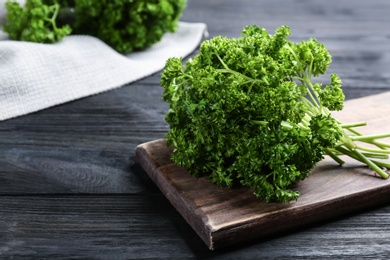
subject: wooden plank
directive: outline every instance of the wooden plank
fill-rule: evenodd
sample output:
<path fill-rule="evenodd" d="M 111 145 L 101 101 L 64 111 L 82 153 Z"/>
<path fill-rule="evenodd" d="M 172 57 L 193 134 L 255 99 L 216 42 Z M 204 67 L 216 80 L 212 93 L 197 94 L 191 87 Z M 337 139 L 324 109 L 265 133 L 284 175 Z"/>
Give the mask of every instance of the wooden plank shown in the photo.
<path fill-rule="evenodd" d="M 157 78 L 155 85 L 147 84 L 142 80 L 130 85 L 77 101 L 64 104 L 24 116 L 0 122 L 0 195 L 15 194 L 113 194 L 134 194 L 142 192 L 145 188 L 144 184 L 137 177 L 137 173 L 132 167 L 135 163 L 135 150 L 138 145 L 152 139 L 163 138 L 168 129 L 168 124 L 164 121 L 167 105 L 161 98 L 163 88 L 159 86 Z"/>
<path fill-rule="evenodd" d="M 373 171 L 350 159 L 346 158 L 346 163 L 342 168 L 328 158 L 319 163 L 311 176 L 296 185 L 293 189 L 299 190 L 301 195 L 297 202 L 285 203 L 266 203 L 255 198 L 250 188 L 237 188 L 233 189 L 223 188 L 213 185 L 205 178 L 197 178 L 190 176 L 186 170 L 173 164 L 169 159 L 172 149 L 167 147 L 164 139 L 160 139 L 139 145 L 136 150 L 137 160 L 147 173 L 177 210 L 192 227 L 211 250 L 256 238 L 278 233 L 312 223 L 350 213 L 390 201 L 390 181 L 376 177 Z M 344 122 L 367 121 L 369 126 L 363 128 L 366 134 L 390 131 L 390 92 L 346 102 L 346 106 L 342 112 L 334 113 L 336 117 Z"/>
<path fill-rule="evenodd" d="M 111 195 L 101 194 L 87 195 L 83 194 L 79 195 L 53 194 L 49 196 L 8 196 L 4 195 L 0 196 L 0 259 L 95 259 L 99 260 L 110 259 L 188 259 L 191 251 L 190 245 L 202 248 L 204 244 L 170 204 L 160 193 L 149 192 L 138 195 L 131 194 L 119 195 Z"/>
<path fill-rule="evenodd" d="M 46 196 L 12 196 L 0 195 L 0 259 L 94 259 L 98 260 L 115 259 L 266 259 L 356 259 L 387 259 L 390 254 L 390 249 L 387 245 L 390 240 L 390 227 L 388 223 L 390 206 L 369 211 L 353 217 L 340 219 L 323 225 L 312 226 L 294 234 L 278 236 L 265 240 L 257 240 L 223 250 L 209 251 L 200 238 L 161 194 L 146 192 L 138 195 L 118 195 L 96 194 L 92 195 L 62 194 Z"/>

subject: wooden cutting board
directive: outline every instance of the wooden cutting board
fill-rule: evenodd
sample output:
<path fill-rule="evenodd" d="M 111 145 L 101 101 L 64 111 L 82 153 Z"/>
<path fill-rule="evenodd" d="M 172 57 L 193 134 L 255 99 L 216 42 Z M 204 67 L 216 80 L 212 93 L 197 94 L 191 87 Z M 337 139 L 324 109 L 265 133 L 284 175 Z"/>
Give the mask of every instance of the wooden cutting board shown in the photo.
<path fill-rule="evenodd" d="M 167 198 L 211 250 L 222 247 L 302 227 L 308 224 L 354 212 L 369 207 L 390 202 L 390 178 L 385 180 L 375 176 L 373 171 L 350 159 L 346 158 L 346 164 L 340 166 L 327 157 L 314 168 L 312 175 L 292 188 L 302 193 L 298 200 L 290 203 L 266 203 L 255 198 L 250 188 L 237 188 L 233 189 L 221 188 L 212 184 L 205 178 L 196 178 L 188 174 L 186 170 L 173 164 L 169 157 L 173 149 L 167 147 L 165 140 L 161 139 L 139 145 L 136 150 L 136 156 L 139 163 Z M 368 134 L 390 132 L 390 91 L 383 94 L 347 101 L 342 112 L 338 112 L 333 115 L 344 123 L 362 121 L 368 121 L 368 126 L 358 128 L 361 132 Z"/>

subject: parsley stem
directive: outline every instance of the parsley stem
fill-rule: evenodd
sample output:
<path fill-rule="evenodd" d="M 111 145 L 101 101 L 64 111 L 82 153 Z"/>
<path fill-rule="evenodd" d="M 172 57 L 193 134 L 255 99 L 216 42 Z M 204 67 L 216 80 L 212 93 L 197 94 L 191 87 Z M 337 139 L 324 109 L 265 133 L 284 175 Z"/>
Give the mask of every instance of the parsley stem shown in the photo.
<path fill-rule="evenodd" d="M 311 82 L 311 70 L 313 63 L 313 59 L 311 60 L 310 65 L 307 73 L 304 67 L 302 67 L 302 63 L 299 58 L 296 54 L 294 50 L 287 44 L 283 46 L 285 48 L 290 51 L 290 52 L 296 60 L 296 64 L 298 65 L 300 70 L 302 74 L 302 76 L 300 75 L 293 77 L 299 80 L 308 87 L 308 94 L 313 103 L 314 104 L 318 106 L 322 107 L 319 101 L 318 95 L 314 88 L 314 87 Z"/>
<path fill-rule="evenodd" d="M 360 146 L 356 146 L 356 148 L 360 150 L 374 153 L 385 154 L 390 154 L 390 150 L 386 149 L 376 149 Z"/>
<path fill-rule="evenodd" d="M 390 163 L 388 163 L 381 161 L 372 160 L 372 162 L 379 166 L 380 167 L 390 168 Z"/>
<path fill-rule="evenodd" d="M 53 14 L 51 18 L 45 18 L 45 20 L 49 22 L 52 26 L 54 31 L 57 31 L 58 29 L 56 23 L 56 19 L 58 15 L 60 7 L 61 6 L 57 3 L 55 3 L 51 6 L 50 7 L 51 10 L 52 8 Z"/>
<path fill-rule="evenodd" d="M 345 162 L 336 155 L 336 153 L 334 153 L 331 149 L 327 148 L 325 148 L 325 151 L 327 155 L 328 155 L 339 164 L 342 165 L 345 163 Z"/>
<path fill-rule="evenodd" d="M 363 122 L 347 123 L 343 124 L 345 123 L 340 123 L 340 127 L 345 128 L 349 129 L 348 128 L 363 126 L 366 126 L 367 124 L 367 123 L 363 121 Z"/>
<path fill-rule="evenodd" d="M 379 166 L 372 161 L 368 159 L 362 154 L 359 152 L 355 150 L 354 153 L 355 151 L 356 156 L 360 158 L 361 159 L 360 161 L 364 162 L 366 164 L 371 168 L 377 172 L 382 178 L 387 179 L 389 176 L 386 172 L 382 170 Z"/>
<path fill-rule="evenodd" d="M 248 93 L 250 93 L 252 88 L 253 84 L 258 82 L 259 83 L 265 83 L 266 85 L 270 85 L 269 84 L 266 80 L 262 80 L 254 79 L 243 74 L 234 70 L 230 69 L 227 65 L 218 54 L 215 54 L 221 63 L 224 68 L 225 69 L 219 69 L 215 70 L 218 71 L 222 73 L 228 73 L 242 77 L 248 81 L 245 82 L 241 84 L 243 85 L 248 83 L 252 83 L 251 84 L 248 90 Z"/>
<path fill-rule="evenodd" d="M 372 161 L 370 160 L 358 151 L 356 150 L 352 150 L 346 149 L 342 147 L 338 147 L 334 149 L 336 149 L 340 151 L 340 152 L 365 164 L 368 166 L 381 176 L 382 178 L 387 179 L 389 176 L 386 172 L 379 167 L 377 163 L 379 163 L 380 162 Z"/>
<path fill-rule="evenodd" d="M 370 153 L 369 153 L 361 153 L 368 158 L 379 159 L 387 159 L 389 158 L 387 154 Z"/>
<path fill-rule="evenodd" d="M 356 141 L 367 141 L 367 140 L 369 141 L 375 139 L 379 139 L 383 138 L 390 137 L 390 133 L 387 133 L 383 134 L 368 135 L 356 136 L 349 136 L 351 140 Z"/>
<path fill-rule="evenodd" d="M 312 83 L 311 82 L 310 78 L 307 78 L 306 80 L 306 84 L 308 87 L 308 92 L 312 99 L 314 104 L 315 104 L 320 107 L 320 110 L 322 110 L 322 106 L 320 102 L 319 101 L 318 93 L 316 92 Z M 314 97 L 313 95 L 314 93 Z"/>
<path fill-rule="evenodd" d="M 374 140 L 370 140 L 372 141 L 369 141 L 369 143 L 374 145 L 378 147 L 378 148 L 385 149 L 390 148 L 390 144 L 389 143 L 385 143 Z M 347 128 L 347 130 L 357 135 L 358 136 L 363 136 L 365 135 L 353 128 Z M 361 139 L 360 141 L 362 141 Z M 367 140 L 366 142 L 368 142 Z"/>
<path fill-rule="evenodd" d="M 303 103 L 312 109 L 316 109 L 317 107 L 311 102 L 306 98 L 305 97 L 301 97 L 303 98 L 301 99 Z"/>

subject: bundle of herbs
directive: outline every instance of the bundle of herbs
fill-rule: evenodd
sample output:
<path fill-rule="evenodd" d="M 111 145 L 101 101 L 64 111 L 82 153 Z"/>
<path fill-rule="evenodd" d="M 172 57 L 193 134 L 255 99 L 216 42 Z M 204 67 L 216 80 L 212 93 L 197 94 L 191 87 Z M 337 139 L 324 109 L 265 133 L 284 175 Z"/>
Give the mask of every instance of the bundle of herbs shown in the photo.
<path fill-rule="evenodd" d="M 299 43 L 295 43 L 287 39 L 291 30 L 286 26 L 277 28 L 273 36 L 259 26 L 248 26 L 242 30 L 242 37 L 237 38 L 215 37 L 202 43 L 198 54 L 184 64 L 181 58 L 171 58 L 167 60 L 161 79 L 161 84 L 164 88 L 163 98 L 170 107 L 165 119 L 171 127 L 166 137 L 169 146 L 174 146 L 172 160 L 178 165 L 184 167 L 194 176 L 207 175 L 211 182 L 224 187 L 231 187 L 236 183 L 253 188 L 255 196 L 268 202 L 272 201 L 289 202 L 299 197 L 299 192 L 291 189 L 291 185 L 309 176 L 312 170 L 327 154 L 340 164 L 344 163 L 339 155 L 346 155 L 362 162 L 370 167 L 383 178 L 389 178 L 383 167 L 390 167 L 390 164 L 380 159 L 386 159 L 390 151 L 390 145 L 379 140 L 390 134 L 372 135 L 367 136 L 358 131 L 357 127 L 365 125 L 364 122 L 344 124 L 333 117 L 331 111 L 342 110 L 344 102 L 341 79 L 335 74 L 330 75 L 330 84 L 313 83 L 313 78 L 325 73 L 331 62 L 331 57 L 325 46 L 313 38 Z"/>
<path fill-rule="evenodd" d="M 23 6 L 17 1 L 8 0 L 6 4 L 7 14 L 3 30 L 8 33 L 10 39 L 15 40 L 45 43 L 59 42 L 63 37 L 72 34 L 83 34 L 96 36 L 116 50 L 121 53 L 128 53 L 134 50 L 144 49 L 161 40 L 164 33 L 173 32 L 178 28 L 178 21 L 186 4 L 186 0 L 101 0 L 97 1 L 87 0 L 27 0 Z"/>

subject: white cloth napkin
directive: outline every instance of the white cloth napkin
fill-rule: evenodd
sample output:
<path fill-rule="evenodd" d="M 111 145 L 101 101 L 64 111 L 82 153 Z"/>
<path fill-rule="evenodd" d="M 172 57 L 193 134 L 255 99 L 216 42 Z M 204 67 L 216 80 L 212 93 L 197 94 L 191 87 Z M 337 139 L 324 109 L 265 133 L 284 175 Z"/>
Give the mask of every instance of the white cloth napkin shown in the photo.
<path fill-rule="evenodd" d="M 206 32 L 206 25 L 202 23 L 192 23 L 180 22 L 178 30 L 174 33 L 167 33 L 162 40 L 145 51 L 132 53 L 126 56 L 118 53 L 97 38 L 90 36 L 67 36 L 60 42 L 53 44 L 43 44 L 5 40 L 0 40 L 0 121 L 27 114 L 60 104 L 103 92 L 135 81 L 159 71 L 164 67 L 166 60 L 170 57 L 185 57 L 194 51 L 198 46 Z"/>

